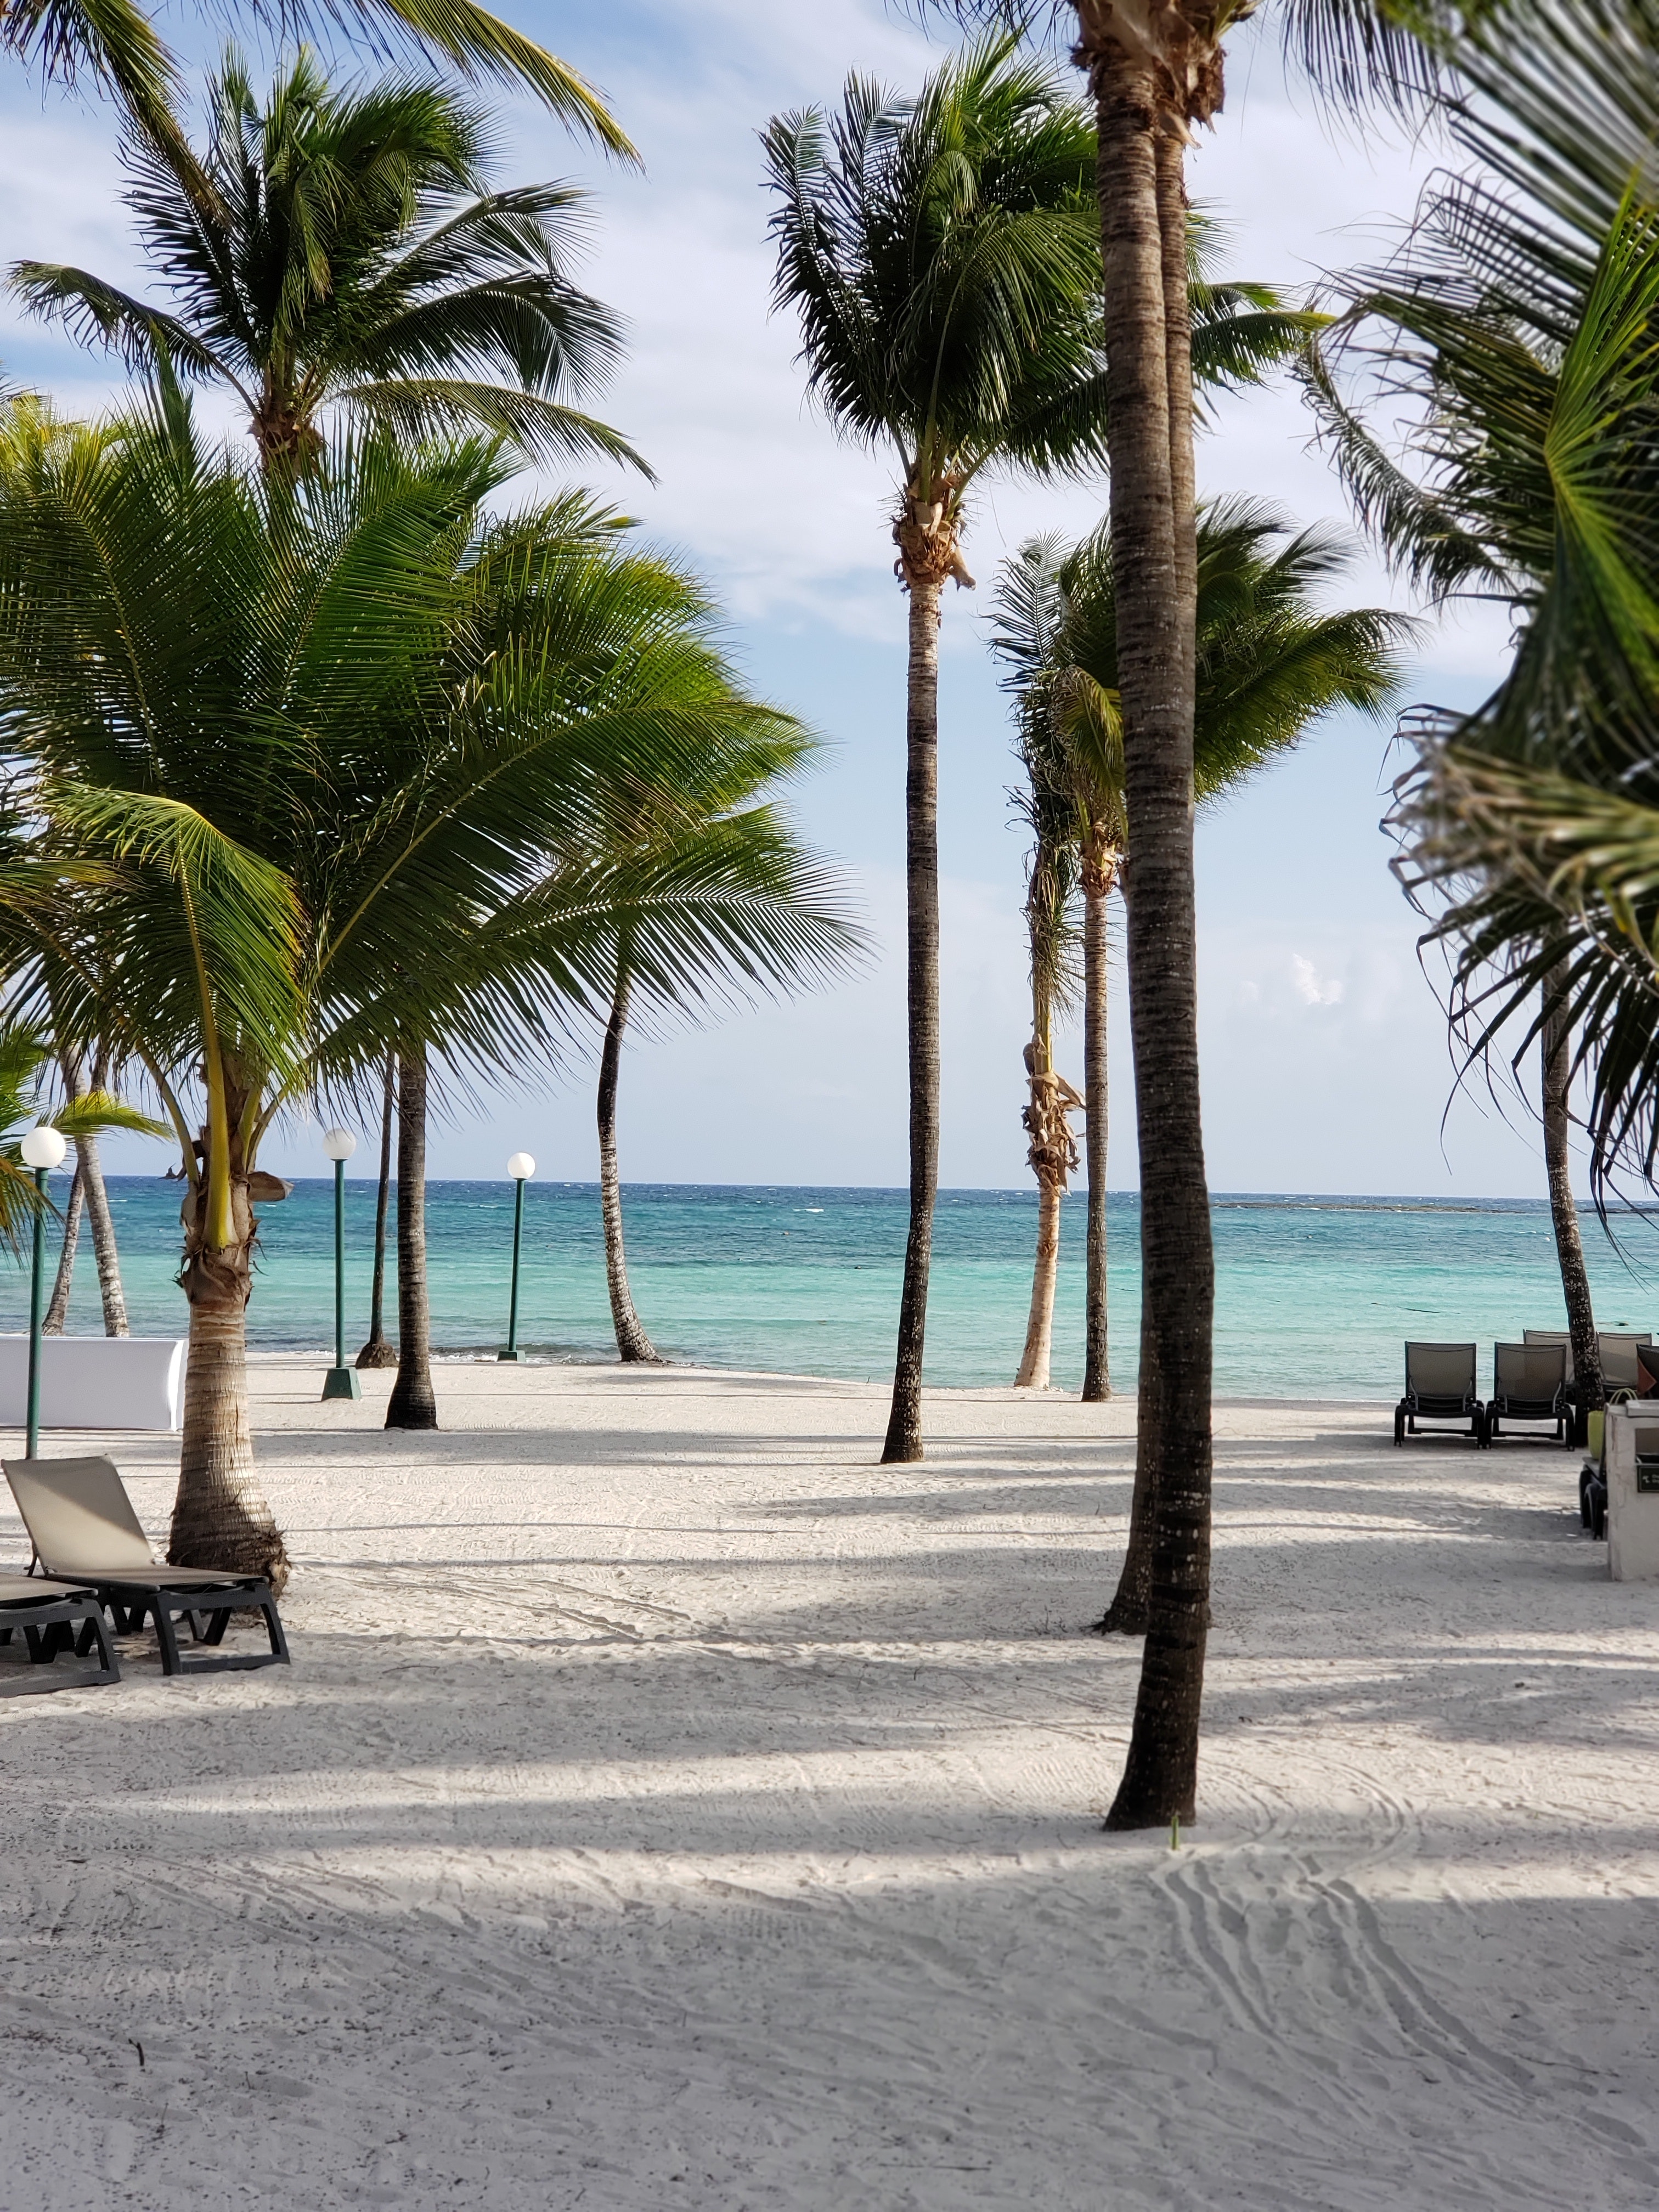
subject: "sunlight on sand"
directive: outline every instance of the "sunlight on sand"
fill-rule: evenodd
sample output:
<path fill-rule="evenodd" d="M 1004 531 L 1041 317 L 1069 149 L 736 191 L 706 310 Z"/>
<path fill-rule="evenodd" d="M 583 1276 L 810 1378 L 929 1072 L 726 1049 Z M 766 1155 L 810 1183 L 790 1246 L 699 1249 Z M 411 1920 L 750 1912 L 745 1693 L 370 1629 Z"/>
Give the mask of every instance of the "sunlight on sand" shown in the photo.
<path fill-rule="evenodd" d="M 1659 2071 L 1650 1982 L 1659 1868 L 1659 1586 L 1614 1585 L 1576 1522 L 1572 1458 L 1556 1449 L 1391 1448 L 1385 1407 L 1218 1408 L 1217 1587 L 1200 1826 L 1182 1841 L 1101 1833 L 1133 1707 L 1139 1649 L 1086 1634 L 1114 1579 L 1133 1469 L 1132 1408 L 981 1391 L 933 1397 L 927 1461 L 880 1469 L 881 1392 L 675 1370 L 441 1368 L 439 1435 L 386 1435 L 380 1375 L 358 1406 L 319 1406 L 312 1367 L 262 1360 L 255 1372 L 262 1475 L 298 1561 L 286 1605 L 293 1668 L 162 1683 L 149 1638 L 128 1639 L 120 1686 L 0 1698 L 12 1836 L 0 1912 L 9 2000 L 0 2010 L 0 2166 L 30 2207 L 228 2202 L 277 2207 L 737 2212 L 1176 2212 L 1212 2203 L 1267 2212 L 1650 2209 L 1659 2197 Z M 164 1532 L 173 1480 L 166 1438 L 113 1440 L 147 1526 Z M 8 1513 L 0 1557 L 23 1556 Z"/>

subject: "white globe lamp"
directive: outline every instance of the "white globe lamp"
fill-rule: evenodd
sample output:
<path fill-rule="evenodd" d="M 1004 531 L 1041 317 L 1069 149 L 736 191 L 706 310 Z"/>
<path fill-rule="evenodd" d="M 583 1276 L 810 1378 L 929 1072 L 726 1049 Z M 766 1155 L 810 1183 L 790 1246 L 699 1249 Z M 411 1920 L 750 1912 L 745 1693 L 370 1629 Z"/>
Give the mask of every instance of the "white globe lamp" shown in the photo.
<path fill-rule="evenodd" d="M 39 1457 L 39 1421 L 46 1195 L 47 1174 L 64 1161 L 67 1147 L 63 1133 L 49 1124 L 40 1123 L 23 1135 L 20 1146 L 22 1159 L 34 1172 L 37 1200 L 33 1227 L 33 1257 L 30 1324 L 27 1381 L 26 1452 L 30 1460 Z"/>
<path fill-rule="evenodd" d="M 64 1134 L 53 1126 L 42 1123 L 25 1133 L 21 1141 L 21 1152 L 26 1164 L 35 1170 L 52 1170 L 61 1164 L 66 1154 L 67 1144 Z"/>
<path fill-rule="evenodd" d="M 349 1129 L 336 1127 L 325 1131 L 322 1139 L 324 1153 L 334 1164 L 335 1194 L 335 1257 L 336 1360 L 325 1378 L 322 1399 L 360 1399 L 361 1383 L 356 1370 L 346 1364 L 344 1350 L 343 1292 L 343 1177 L 345 1163 L 356 1150 L 356 1136 Z"/>
<path fill-rule="evenodd" d="M 523 1359 L 517 1345 L 521 1240 L 525 1185 L 535 1172 L 535 1158 L 526 1152 L 520 1151 L 511 1155 L 507 1162 L 507 1172 L 515 1182 L 514 1237 L 507 1343 L 497 1357 L 501 1363 L 519 1363 Z"/>

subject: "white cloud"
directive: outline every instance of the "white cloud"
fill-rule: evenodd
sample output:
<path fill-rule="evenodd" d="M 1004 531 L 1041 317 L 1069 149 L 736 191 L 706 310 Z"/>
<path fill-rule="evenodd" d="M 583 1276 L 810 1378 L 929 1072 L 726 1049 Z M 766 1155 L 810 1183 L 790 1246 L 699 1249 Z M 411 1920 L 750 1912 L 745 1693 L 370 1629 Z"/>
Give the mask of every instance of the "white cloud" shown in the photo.
<path fill-rule="evenodd" d="M 1346 986 L 1340 979 L 1321 977 L 1312 961 L 1299 954 L 1291 956 L 1291 969 L 1296 993 L 1304 1005 L 1312 1007 L 1325 1007 L 1337 1006 L 1343 1000 Z"/>

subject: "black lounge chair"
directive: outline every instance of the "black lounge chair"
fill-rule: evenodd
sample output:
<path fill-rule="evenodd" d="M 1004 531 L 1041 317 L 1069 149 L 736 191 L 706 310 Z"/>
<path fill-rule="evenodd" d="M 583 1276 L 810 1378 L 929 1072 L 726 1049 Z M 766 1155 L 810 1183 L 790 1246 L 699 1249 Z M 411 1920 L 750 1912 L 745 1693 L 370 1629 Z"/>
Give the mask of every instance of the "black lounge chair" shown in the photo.
<path fill-rule="evenodd" d="M 110 1607 L 118 1633 L 137 1632 L 149 1616 L 155 1621 L 165 1674 L 289 1663 L 287 1644 L 270 1584 L 264 1579 L 219 1570 L 157 1565 L 116 1468 L 105 1457 L 5 1461 L 4 1471 L 39 1559 L 46 1571 L 93 1587 L 100 1605 Z M 223 1637 L 232 1611 L 256 1607 L 264 1615 L 270 1655 L 237 1655 L 186 1664 L 180 1656 L 173 1619 L 185 1615 L 196 1641 L 216 1647 Z M 197 1618 L 208 1615 L 205 1631 Z"/>
<path fill-rule="evenodd" d="M 1405 1346 L 1406 1389 L 1395 1413 L 1395 1445 L 1402 1445 L 1408 1432 L 1415 1435 L 1419 1420 L 1469 1422 L 1469 1437 L 1478 1447 L 1485 1444 L 1486 1413 L 1476 1389 L 1477 1346 L 1474 1344 L 1414 1342 L 1407 1340 Z"/>
<path fill-rule="evenodd" d="M 1553 1442 L 1573 1443 L 1576 1416 L 1567 1382 L 1568 1347 L 1559 1342 L 1522 1342 L 1494 1345 L 1494 1390 L 1486 1409 L 1486 1444 L 1502 1433 L 1501 1423 L 1548 1421 L 1553 1427 Z"/>
<path fill-rule="evenodd" d="M 9 1644 L 15 1631 L 22 1630 L 32 1664 L 50 1665 L 62 1651 L 71 1651 L 82 1659 L 96 1652 L 100 1664 L 96 1672 L 75 1675 L 50 1683 L 31 1684 L 31 1688 L 68 1688 L 119 1681 L 119 1664 L 107 1635 L 100 1606 L 94 1591 L 87 1586 L 11 1571 L 0 1571 L 0 1645 Z"/>

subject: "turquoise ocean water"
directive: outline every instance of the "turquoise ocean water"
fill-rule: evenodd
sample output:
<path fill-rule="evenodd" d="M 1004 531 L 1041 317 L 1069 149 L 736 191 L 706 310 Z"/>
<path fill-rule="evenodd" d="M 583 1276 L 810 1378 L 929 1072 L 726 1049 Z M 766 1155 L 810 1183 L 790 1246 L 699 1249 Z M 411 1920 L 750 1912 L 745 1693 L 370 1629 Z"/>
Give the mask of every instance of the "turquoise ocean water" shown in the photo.
<path fill-rule="evenodd" d="M 1547 1206 L 1531 1202 L 1217 1194 L 1213 1214 L 1218 1261 L 1217 1394 L 1248 1397 L 1395 1397 L 1405 1337 L 1477 1339 L 1486 1376 L 1493 1338 L 1565 1323 Z M 642 1185 L 625 1193 L 629 1266 L 637 1307 L 660 1349 L 672 1358 L 724 1366 L 872 1380 L 890 1375 L 908 1207 L 902 1190 Z M 1036 1214 L 1033 1192 L 951 1191 L 939 1194 L 927 1336 L 927 1379 L 953 1386 L 1012 1383 L 1023 1340 Z M 520 1341 L 533 1355 L 568 1362 L 613 1358 L 596 1186 L 535 1182 L 527 1188 Z M 512 1216 L 511 1185 L 449 1181 L 428 1188 L 434 1345 L 452 1354 L 493 1350 L 505 1335 Z M 258 1281 L 248 1317 L 255 1347 L 322 1350 L 332 1328 L 332 1186 L 320 1179 L 298 1182 L 291 1200 L 264 1210 Z M 179 1186 L 125 1176 L 110 1184 L 135 1333 L 184 1334 L 185 1304 L 176 1285 Z M 1620 1228 L 1628 1262 L 1589 1218 L 1585 1235 L 1601 1327 L 1659 1328 L 1659 1232 L 1628 1217 Z M 1137 1199 L 1115 1194 L 1109 1204 L 1113 1385 L 1133 1385 L 1139 1309 Z M 1055 1329 L 1054 1381 L 1075 1388 L 1081 1377 L 1083 1196 L 1066 1200 Z M 370 1182 L 347 1183 L 348 1357 L 367 1333 L 374 1192 Z M 76 1334 L 102 1328 L 89 1240 L 82 1237 L 70 1326 Z M 0 1329 L 26 1325 L 26 1278 L 0 1264 Z M 388 1284 L 388 1329 L 395 1335 L 395 1285 Z"/>

